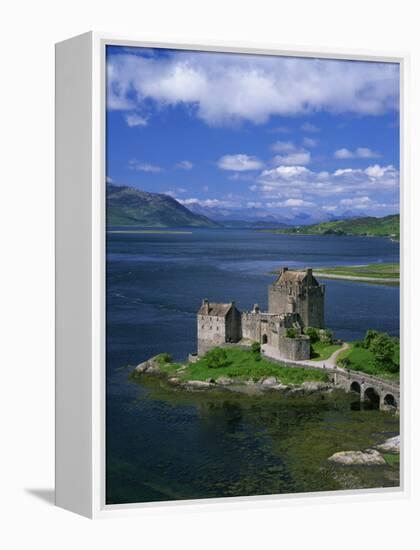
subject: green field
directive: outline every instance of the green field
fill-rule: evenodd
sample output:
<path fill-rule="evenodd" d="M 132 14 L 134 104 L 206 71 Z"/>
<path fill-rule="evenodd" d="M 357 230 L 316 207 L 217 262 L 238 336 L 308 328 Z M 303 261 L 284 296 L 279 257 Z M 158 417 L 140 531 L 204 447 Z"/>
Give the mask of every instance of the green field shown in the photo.
<path fill-rule="evenodd" d="M 344 366 L 352 370 L 364 372 L 384 379 L 395 380 L 399 380 L 399 373 L 386 372 L 375 365 L 373 353 L 369 350 L 355 345 L 354 343 L 350 343 L 350 347 L 339 355 L 338 362 L 339 366 Z M 343 365 L 342 360 L 347 359 L 349 364 Z"/>
<path fill-rule="evenodd" d="M 318 361 L 326 360 L 336 351 L 342 346 L 338 344 L 332 344 L 324 342 L 319 341 L 311 344 L 311 360 Z"/>
<path fill-rule="evenodd" d="M 397 283 L 399 281 L 400 271 L 400 265 L 397 263 L 378 263 L 374 264 L 349 266 L 324 267 L 316 268 L 314 271 L 314 275 L 319 273 L 342 276 L 358 278 L 394 279 Z"/>
<path fill-rule="evenodd" d="M 222 377 L 236 378 L 238 382 L 251 379 L 257 381 L 262 378 L 273 376 L 277 378 L 280 383 L 287 384 L 300 384 L 306 381 L 317 381 L 324 382 L 328 381 L 328 376 L 325 372 L 309 369 L 288 367 L 267 361 L 259 353 L 237 348 L 223 349 L 226 355 L 226 360 L 222 366 L 212 366 L 212 362 L 211 358 L 212 352 L 210 352 L 194 364 L 188 364 L 184 370 L 179 371 L 183 366 L 176 363 L 162 363 L 161 370 L 168 375 L 177 377 L 182 381 L 215 379 Z"/>

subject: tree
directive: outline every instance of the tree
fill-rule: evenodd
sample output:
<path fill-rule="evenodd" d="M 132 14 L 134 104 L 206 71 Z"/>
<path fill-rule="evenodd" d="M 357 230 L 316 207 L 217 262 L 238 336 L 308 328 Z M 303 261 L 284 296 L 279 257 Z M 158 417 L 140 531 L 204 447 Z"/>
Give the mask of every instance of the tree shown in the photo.
<path fill-rule="evenodd" d="M 372 353 L 374 357 L 374 362 L 377 368 L 383 370 L 394 371 L 394 358 L 395 344 L 392 338 L 388 334 L 384 333 L 376 333 L 376 335 L 371 339 L 369 349 Z"/>
<path fill-rule="evenodd" d="M 309 336 L 311 343 L 315 343 L 315 342 L 319 341 L 319 332 L 313 327 L 306 327 L 304 330 L 304 335 L 305 333 L 308 337 Z"/>
<path fill-rule="evenodd" d="M 364 347 L 369 350 L 373 341 L 379 334 L 379 332 L 375 330 L 369 329 L 371 330 L 367 330 L 364 341 Z"/>
<path fill-rule="evenodd" d="M 214 348 L 205 354 L 204 358 L 209 368 L 220 368 L 225 367 L 230 365 L 230 361 L 225 350 L 221 348 Z"/>

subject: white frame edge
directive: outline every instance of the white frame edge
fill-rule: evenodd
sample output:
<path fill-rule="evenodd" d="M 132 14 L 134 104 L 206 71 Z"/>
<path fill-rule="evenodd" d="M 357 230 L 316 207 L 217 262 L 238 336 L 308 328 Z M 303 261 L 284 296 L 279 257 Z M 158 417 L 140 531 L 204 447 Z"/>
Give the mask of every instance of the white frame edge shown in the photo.
<path fill-rule="evenodd" d="M 405 53 L 394 55 L 382 52 L 288 46 L 260 45 L 207 41 L 202 44 L 184 44 L 180 41 L 166 42 L 152 39 L 144 41 L 102 33 L 90 32 L 56 44 L 56 505 L 91 518 L 117 517 L 143 513 L 157 513 L 164 508 L 175 512 L 220 508 L 224 510 L 241 507 L 261 507 L 310 503 L 341 502 L 392 499 L 409 496 L 410 463 L 409 441 L 410 437 L 410 361 L 406 347 L 410 328 L 408 324 L 410 297 L 407 251 L 410 243 L 409 222 L 410 213 L 408 160 L 409 124 L 407 108 L 409 104 L 408 91 L 409 54 Z M 226 52 L 375 61 L 400 63 L 401 119 L 400 153 L 401 175 L 401 287 L 402 391 L 401 413 L 402 459 L 401 483 L 399 488 L 279 495 L 222 498 L 168 502 L 110 505 L 105 503 L 105 176 L 105 45 L 152 47 Z"/>

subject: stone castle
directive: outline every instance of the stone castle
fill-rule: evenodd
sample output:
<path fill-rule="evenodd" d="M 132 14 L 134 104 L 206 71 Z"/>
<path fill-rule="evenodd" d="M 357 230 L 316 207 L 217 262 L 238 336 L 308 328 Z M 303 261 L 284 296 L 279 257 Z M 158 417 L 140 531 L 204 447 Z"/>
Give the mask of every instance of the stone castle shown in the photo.
<path fill-rule="evenodd" d="M 275 358 L 295 361 L 310 359 L 310 339 L 304 332 L 305 327 L 324 328 L 324 308 L 325 286 L 318 283 L 309 268 L 304 271 L 293 271 L 285 267 L 280 272 L 278 277 L 268 288 L 268 312 L 261 312 L 257 304 L 249 312 L 240 312 L 236 307 L 234 302 L 226 303 L 214 303 L 204 299 L 197 315 L 198 357 L 215 347 L 247 341 L 256 341 L 261 344 L 264 354 Z"/>

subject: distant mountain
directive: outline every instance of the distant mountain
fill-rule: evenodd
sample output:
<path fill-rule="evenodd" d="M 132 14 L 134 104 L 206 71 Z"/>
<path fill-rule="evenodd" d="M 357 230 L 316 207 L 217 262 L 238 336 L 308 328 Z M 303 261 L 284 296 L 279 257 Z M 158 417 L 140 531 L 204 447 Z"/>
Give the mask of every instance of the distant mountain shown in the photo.
<path fill-rule="evenodd" d="M 380 218 L 369 216 L 354 218 L 343 220 L 327 222 L 317 224 L 281 229 L 275 232 L 292 234 L 323 235 L 349 235 L 372 236 L 382 236 L 393 237 L 398 240 L 400 233 L 400 217 L 398 213 L 394 215 L 390 215 Z"/>
<path fill-rule="evenodd" d="M 198 214 L 203 215 L 228 227 L 238 226 L 245 227 L 250 227 L 250 223 L 255 224 L 271 225 L 272 227 L 276 227 L 300 225 L 306 225 L 328 221 L 332 221 L 352 216 L 350 212 L 338 217 L 330 213 L 317 210 L 309 214 L 295 209 L 284 209 L 284 213 L 280 214 L 263 208 L 252 207 L 248 208 L 232 208 L 203 206 L 196 202 L 187 205 L 188 209 Z"/>
<path fill-rule="evenodd" d="M 203 215 L 192 212 L 168 195 L 141 191 L 131 187 L 107 184 L 107 225 L 120 226 L 138 225 L 145 227 L 206 227 L 210 228 L 219 227 L 219 224 Z"/>
<path fill-rule="evenodd" d="M 280 220 L 265 209 L 253 207 L 247 208 L 210 207 L 201 205 L 198 202 L 187 204 L 187 208 L 193 212 L 203 215 L 215 221 L 224 223 L 226 221 L 232 222 L 234 221 L 245 222 L 243 221 L 250 222 L 263 221 L 276 223 Z"/>

